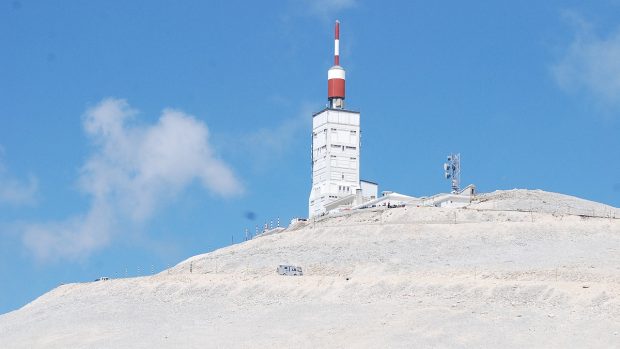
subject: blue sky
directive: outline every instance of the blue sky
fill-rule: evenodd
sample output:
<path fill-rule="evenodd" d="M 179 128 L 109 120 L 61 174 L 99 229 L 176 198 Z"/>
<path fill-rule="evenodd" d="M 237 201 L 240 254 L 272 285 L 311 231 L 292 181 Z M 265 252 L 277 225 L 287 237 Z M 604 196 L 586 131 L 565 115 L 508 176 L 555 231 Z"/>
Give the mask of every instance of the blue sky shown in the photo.
<path fill-rule="evenodd" d="M 620 19 L 620 1 L 449 2 L 332 0 L 306 1 L 16 1 L 0 1 L 0 300 L 0 314 L 17 308 L 62 283 L 88 281 L 100 276 L 134 276 L 159 271 L 186 258 L 242 240 L 245 230 L 268 221 L 306 215 L 310 181 L 310 115 L 326 104 L 326 73 L 332 62 L 333 20 L 341 20 L 341 63 L 347 71 L 347 107 L 361 111 L 363 138 L 360 177 L 379 182 L 380 188 L 417 196 L 449 191 L 449 183 L 443 179 L 442 164 L 449 151 L 462 153 L 463 182 L 476 184 L 480 191 L 517 188 L 544 189 L 620 206 Z"/>

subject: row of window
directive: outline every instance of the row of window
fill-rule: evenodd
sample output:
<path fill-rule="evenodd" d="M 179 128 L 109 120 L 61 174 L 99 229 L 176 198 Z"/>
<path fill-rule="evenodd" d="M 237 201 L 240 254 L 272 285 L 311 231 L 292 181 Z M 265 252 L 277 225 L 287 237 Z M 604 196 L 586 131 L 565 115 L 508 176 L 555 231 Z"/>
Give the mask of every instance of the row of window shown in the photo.
<path fill-rule="evenodd" d="M 345 149 L 350 150 L 356 150 L 356 148 L 355 146 L 351 146 L 339 145 L 333 144 L 332 143 L 331 148 L 336 149 L 342 149 L 343 152 Z"/>
<path fill-rule="evenodd" d="M 338 145 L 333 144 L 332 143 L 331 148 L 336 149 L 341 149 L 344 151 L 345 149 L 350 150 L 354 150 L 358 149 L 354 146 L 350 146 Z M 324 145 L 319 148 L 317 148 L 318 151 L 322 150 L 326 149 L 326 147 L 328 146 Z"/>
<path fill-rule="evenodd" d="M 349 131 L 351 135 L 356 135 L 357 131 L 353 130 L 351 130 Z M 313 137 L 315 137 L 319 134 L 317 132 L 313 132 Z M 331 131 L 337 131 L 335 132 L 339 131 L 335 128 L 331 128 Z M 323 129 L 324 130 L 322 132 L 326 133 L 327 131 L 327 129 Z"/>
<path fill-rule="evenodd" d="M 354 134 L 358 133 L 354 130 L 350 130 L 350 134 L 354 135 Z M 331 131 L 339 131 L 335 128 L 331 128 Z M 324 129 L 324 132 L 326 132 L 326 129 Z"/>
<path fill-rule="evenodd" d="M 337 158 L 337 155 L 330 155 L 331 158 Z M 350 157 L 350 160 L 356 160 L 356 157 Z M 315 162 L 317 161 L 316 159 Z"/>

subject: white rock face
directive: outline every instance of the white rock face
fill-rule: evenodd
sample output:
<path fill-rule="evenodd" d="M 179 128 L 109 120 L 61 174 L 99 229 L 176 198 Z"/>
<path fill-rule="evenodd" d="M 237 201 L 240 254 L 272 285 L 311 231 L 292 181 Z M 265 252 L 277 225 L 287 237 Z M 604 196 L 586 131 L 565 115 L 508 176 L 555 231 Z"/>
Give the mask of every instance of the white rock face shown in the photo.
<path fill-rule="evenodd" d="M 323 219 L 189 259 L 155 276 L 66 285 L 55 289 L 17 311 L 0 316 L 0 348 L 16 348 L 348 348 L 477 347 L 493 348 L 554 347 L 618 347 L 620 327 L 620 209 L 567 196 L 539 191 L 513 190 L 480 195 L 467 209 L 412 207 L 361 211 Z M 280 263 L 303 266 L 304 277 L 277 276 L 276 268 Z"/>

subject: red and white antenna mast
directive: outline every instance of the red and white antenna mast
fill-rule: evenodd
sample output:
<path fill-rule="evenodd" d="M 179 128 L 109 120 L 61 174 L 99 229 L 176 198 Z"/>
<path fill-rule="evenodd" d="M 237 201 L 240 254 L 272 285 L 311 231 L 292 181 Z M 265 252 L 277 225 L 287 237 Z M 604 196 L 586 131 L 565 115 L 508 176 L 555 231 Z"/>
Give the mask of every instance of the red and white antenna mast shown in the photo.
<path fill-rule="evenodd" d="M 344 109 L 345 89 L 345 70 L 340 66 L 339 51 L 339 41 L 340 25 L 339 21 L 336 21 L 335 26 L 334 55 L 334 66 L 329 69 L 328 74 L 328 92 L 329 108 L 336 109 Z"/>
<path fill-rule="evenodd" d="M 334 55 L 334 64 L 335 66 L 339 66 L 339 21 L 336 21 L 335 28 Z"/>

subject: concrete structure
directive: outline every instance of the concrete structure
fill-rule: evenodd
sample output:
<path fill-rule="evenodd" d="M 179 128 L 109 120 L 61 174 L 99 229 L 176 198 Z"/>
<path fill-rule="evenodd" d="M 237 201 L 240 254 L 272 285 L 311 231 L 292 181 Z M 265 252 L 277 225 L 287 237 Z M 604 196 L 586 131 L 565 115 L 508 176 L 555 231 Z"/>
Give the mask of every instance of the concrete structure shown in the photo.
<path fill-rule="evenodd" d="M 327 213 L 326 206 L 330 203 L 347 196 L 355 196 L 357 190 L 360 189 L 359 168 L 360 144 L 360 113 L 341 109 L 333 109 L 327 108 L 313 116 L 312 151 L 312 187 L 309 199 L 309 217 Z"/>
<path fill-rule="evenodd" d="M 455 166 L 450 165 L 449 178 L 453 179 L 452 193 L 435 195 L 431 197 L 419 198 L 392 192 L 385 192 L 379 197 L 377 183 L 360 180 L 360 141 L 361 133 L 359 112 L 345 109 L 345 69 L 340 66 L 339 51 L 339 23 L 337 20 L 335 27 L 334 56 L 334 64 L 328 71 L 328 106 L 323 110 L 313 115 L 312 146 L 312 186 L 309 198 L 309 218 L 316 217 L 330 212 L 377 207 L 419 206 L 456 207 L 467 205 L 475 193 L 475 187 L 469 186 L 462 191 L 458 190 L 460 167 L 458 162 L 459 156 L 449 158 L 450 162 L 454 158 L 457 162 Z M 445 168 L 448 175 L 448 163 Z"/>
<path fill-rule="evenodd" d="M 381 196 L 373 200 L 365 200 L 360 204 L 355 203 L 346 209 L 363 209 L 377 207 L 419 206 L 433 207 L 462 207 L 468 205 L 476 194 L 475 185 L 468 185 L 466 188 L 457 193 L 444 193 L 438 194 L 428 197 L 423 197 L 419 198 L 389 191 L 384 191 Z"/>
<path fill-rule="evenodd" d="M 421 198 L 420 206 L 451 207 L 462 207 L 468 205 L 476 194 L 476 189 L 475 185 L 471 184 L 464 189 L 457 193 L 439 194 L 429 197 Z"/>
<path fill-rule="evenodd" d="M 372 200 L 368 200 L 360 204 L 351 207 L 351 209 L 363 209 L 377 207 L 392 207 L 405 205 L 409 205 L 420 206 L 420 199 L 418 198 L 401 194 L 392 192 L 384 192 L 381 197 L 376 198 Z"/>
<path fill-rule="evenodd" d="M 360 113 L 358 112 L 344 109 L 345 89 L 345 71 L 339 64 L 339 22 L 335 24 L 334 66 L 328 70 L 328 107 L 313 115 L 312 148 L 312 187 L 309 198 L 309 217 L 320 215 L 329 211 L 328 207 L 333 208 L 335 202 L 339 202 L 342 198 L 346 202 L 354 200 L 358 189 L 362 189 L 360 182 L 359 168 L 360 146 Z M 367 191 L 372 192 L 371 185 L 366 185 Z"/>
<path fill-rule="evenodd" d="M 376 199 L 378 196 L 378 184 L 370 181 L 362 180 L 360 182 L 362 197 L 363 197 L 365 201 Z"/>

